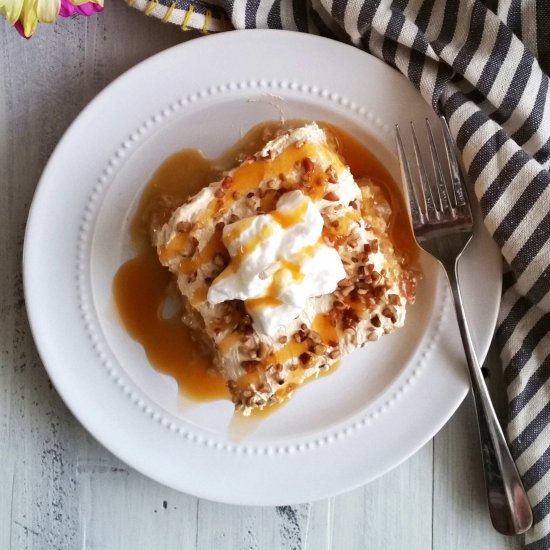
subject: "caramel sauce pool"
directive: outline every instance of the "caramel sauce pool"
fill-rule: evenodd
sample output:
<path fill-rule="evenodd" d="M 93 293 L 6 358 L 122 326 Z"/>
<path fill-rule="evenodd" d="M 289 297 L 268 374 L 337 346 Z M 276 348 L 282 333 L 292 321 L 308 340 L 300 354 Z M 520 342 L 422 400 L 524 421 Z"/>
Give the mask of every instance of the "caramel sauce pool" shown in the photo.
<path fill-rule="evenodd" d="M 220 157 L 208 160 L 197 149 L 185 149 L 167 158 L 156 171 L 144 191 L 130 226 L 130 234 L 137 255 L 120 267 L 115 276 L 113 284 L 114 300 L 123 325 L 131 337 L 142 345 L 151 364 L 159 371 L 175 378 L 182 394 L 198 401 L 230 399 L 230 394 L 221 377 L 211 367 L 209 357 L 193 339 L 192 331 L 181 322 L 181 312 L 176 309 L 171 315 L 164 314 L 165 304 L 171 296 L 174 303 L 177 299 L 173 276 L 160 264 L 155 250 L 150 243 L 148 229 L 151 215 L 162 215 L 162 197 L 169 196 L 179 204 L 213 181 L 219 180 L 221 173 L 234 167 L 238 159 L 256 152 L 268 141 L 264 138 L 266 131 L 282 127 L 280 122 L 267 122 L 254 127 L 236 144 Z M 319 123 L 335 137 L 340 152 L 356 179 L 367 177 L 380 186 L 392 209 L 389 230 L 394 246 L 408 262 L 414 262 L 417 256 L 417 248 L 411 231 L 406 208 L 399 188 L 385 168 L 368 149 L 354 138 L 332 125 Z M 289 121 L 282 125 L 288 129 L 301 125 L 304 121 Z M 315 327 L 322 332 L 329 332 L 329 326 Z M 170 212 L 170 204 L 165 209 L 166 222 Z M 267 408 L 272 411 L 277 409 L 277 405 Z M 259 417 L 266 415 L 260 412 Z"/>

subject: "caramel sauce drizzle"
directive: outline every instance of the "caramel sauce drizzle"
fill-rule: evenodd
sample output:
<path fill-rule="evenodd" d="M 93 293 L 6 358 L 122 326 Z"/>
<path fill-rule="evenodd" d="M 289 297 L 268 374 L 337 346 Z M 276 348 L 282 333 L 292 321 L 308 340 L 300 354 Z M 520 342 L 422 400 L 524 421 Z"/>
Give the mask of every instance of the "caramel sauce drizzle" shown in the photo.
<path fill-rule="evenodd" d="M 235 160 L 239 154 L 249 155 L 261 149 L 267 141 L 264 136 L 265 129 L 279 127 L 280 123 L 265 123 L 254 128 L 223 156 L 213 160 L 205 158 L 198 150 L 186 149 L 166 159 L 157 170 L 144 190 L 136 213 L 131 223 L 131 235 L 137 256 L 120 267 L 113 282 L 113 294 L 122 323 L 132 338 L 142 345 L 151 364 L 158 370 L 175 378 L 183 394 L 200 401 L 230 398 L 223 379 L 211 368 L 209 355 L 202 351 L 190 329 L 180 321 L 180 312 L 166 319 L 161 313 L 172 286 L 173 277 L 159 262 L 155 250 L 151 247 L 148 235 L 151 215 L 163 215 L 166 222 L 174 207 L 167 207 L 164 215 L 158 206 L 166 195 L 182 203 L 212 181 L 218 181 L 222 173 L 235 165 Z M 409 265 L 415 262 L 418 252 L 410 227 L 406 207 L 398 187 L 382 164 L 359 142 L 336 127 L 322 123 L 333 137 L 338 154 L 330 153 L 330 161 L 338 172 L 343 166 L 340 155 L 345 159 L 356 179 L 367 177 L 380 186 L 392 209 L 392 214 L 388 228 L 391 240 Z M 233 184 L 225 197 L 211 201 L 201 218 L 203 223 L 221 208 L 225 208 L 233 191 L 244 194 L 255 190 L 258 181 L 287 173 L 306 157 L 316 158 L 317 150 L 306 143 L 302 148 L 291 147 L 274 159 L 266 159 L 250 164 L 244 164 L 233 174 Z M 221 231 L 217 231 L 194 258 L 183 258 L 179 266 L 183 273 L 191 273 L 212 260 L 217 253 L 226 253 Z M 311 174 L 307 188 L 300 187 L 299 182 L 286 182 L 284 188 L 288 191 L 299 188 L 314 201 L 323 198 L 327 188 L 327 175 L 316 169 Z M 307 343 L 291 340 L 265 360 L 267 364 L 289 362 L 307 350 Z M 317 315 L 312 327 L 327 345 L 338 341 L 339 334 L 326 315 Z M 323 233 L 337 244 L 339 239 L 348 233 L 356 214 L 339 219 L 338 227 L 324 228 Z M 188 235 L 181 233 L 161 252 L 165 261 L 171 259 L 189 244 Z M 276 193 L 267 193 L 261 200 L 261 208 L 266 214 L 275 208 L 277 197 Z M 230 334 L 219 345 L 222 354 L 237 344 L 239 336 Z M 287 262 L 282 265 L 297 281 L 301 274 L 298 265 Z M 259 372 L 250 372 L 240 380 L 239 384 L 259 383 Z M 192 300 L 194 304 L 205 303 L 207 289 L 196 290 Z M 286 129 L 300 126 L 304 121 L 288 121 Z M 263 305 L 274 304 L 273 298 L 267 297 Z M 328 372 L 337 367 L 338 362 L 332 362 Z M 298 379 L 302 370 L 298 367 L 294 376 Z M 283 392 L 289 392 L 294 389 L 291 383 Z"/>
<path fill-rule="evenodd" d="M 271 214 L 273 218 L 283 229 L 287 229 L 304 221 L 305 216 L 308 208 L 308 203 L 305 201 L 293 210 L 288 212 L 282 212 L 278 210 L 271 211 Z"/>
<path fill-rule="evenodd" d="M 341 335 L 339 329 L 331 324 L 329 316 L 325 314 L 318 314 L 315 318 L 312 324 L 312 329 L 319 334 L 324 344 L 329 346 L 333 346 L 338 342 Z"/>
<path fill-rule="evenodd" d="M 179 314 L 164 319 L 161 313 L 162 306 L 169 293 L 169 289 L 172 284 L 172 276 L 158 261 L 153 250 L 146 252 L 127 262 L 118 270 L 113 283 L 113 290 L 118 311 L 124 325 L 131 337 L 142 345 L 151 364 L 161 372 L 173 376 L 184 394 L 194 399 L 203 401 L 231 398 L 222 378 L 212 369 L 210 356 L 201 349 L 194 340 L 192 332 L 181 322 Z"/>
<path fill-rule="evenodd" d="M 280 259 L 279 261 L 282 267 L 286 270 L 290 272 L 293 279 L 298 282 L 302 281 L 305 275 L 302 273 L 299 265 L 295 263 L 289 261 L 285 259 Z"/>
<path fill-rule="evenodd" d="M 251 163 L 241 165 L 232 175 L 231 185 L 223 197 L 212 199 L 203 213 L 195 222 L 199 226 L 209 224 L 212 217 L 225 209 L 236 192 L 241 196 L 256 190 L 260 181 L 276 178 L 281 174 L 287 174 L 298 164 L 302 163 L 305 158 L 313 158 L 326 157 L 333 165 L 337 171 L 343 169 L 343 164 L 339 157 L 327 149 L 321 151 L 309 142 L 299 148 L 291 146 L 286 148 L 282 153 L 273 159 L 258 159 Z M 182 260 L 180 267 L 181 272 L 188 274 L 201 269 L 202 266 L 210 263 L 216 254 L 224 250 L 221 235 L 215 234 L 207 246 L 199 250 L 199 256 Z M 319 200 L 325 195 L 329 177 L 316 168 L 310 178 L 312 184 L 306 187 L 300 187 L 302 191 L 314 201 Z M 160 258 L 167 263 L 189 245 L 189 236 L 185 234 L 178 234 L 160 251 Z M 284 229 L 298 222 L 305 213 L 308 204 L 304 203 L 297 208 L 295 212 L 283 213 L 274 210 L 274 216 Z M 264 196 L 265 213 L 271 213 L 275 207 L 275 199 L 270 199 L 270 205 Z M 300 182 L 289 182 L 285 190 L 292 190 L 298 188 Z M 223 276 L 227 276 L 238 271 L 238 262 Z M 245 229 L 236 227 L 234 239 Z M 260 243 L 251 243 L 252 249 Z"/>
<path fill-rule="evenodd" d="M 240 268 L 246 256 L 250 255 L 255 249 L 263 244 L 273 233 L 275 229 L 272 224 L 267 224 L 262 226 L 258 234 L 241 246 L 239 253 L 232 257 L 231 262 L 217 278 L 219 280 L 235 274 Z M 229 238 L 223 240 L 228 244 L 238 236 L 241 231 L 239 228 L 235 228 L 230 235 L 237 234 L 233 239 Z"/>
<path fill-rule="evenodd" d="M 267 307 L 276 308 L 284 303 L 276 297 L 274 293 L 268 291 L 268 295 L 262 297 L 250 299 L 246 299 L 246 305 L 248 309 L 261 309 Z"/>

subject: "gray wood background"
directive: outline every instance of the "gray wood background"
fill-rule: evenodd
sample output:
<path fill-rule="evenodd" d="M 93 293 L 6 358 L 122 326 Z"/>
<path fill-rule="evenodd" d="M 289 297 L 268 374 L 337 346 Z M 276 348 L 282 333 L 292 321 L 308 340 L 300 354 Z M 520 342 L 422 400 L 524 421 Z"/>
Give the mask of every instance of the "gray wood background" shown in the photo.
<path fill-rule="evenodd" d="M 119 1 L 112 0 L 103 14 L 87 19 L 62 20 L 52 27 L 41 27 L 29 42 L 22 39 L 0 19 L 0 476 L 0 549 L 221 549 L 250 550 L 262 549 L 477 550 L 509 550 L 521 548 L 520 538 L 505 538 L 492 530 L 486 505 L 472 401 L 468 397 L 447 426 L 411 459 L 393 471 L 365 487 L 332 499 L 290 507 L 249 508 L 216 504 L 170 490 L 133 471 L 98 444 L 71 415 L 51 385 L 35 349 L 27 322 L 22 288 L 21 259 L 25 223 L 33 193 L 45 163 L 64 131 L 90 99 L 120 74 L 148 56 L 195 36 L 146 17 Z M 491 383 L 501 412 L 504 394 L 499 384 L 500 367 L 493 357 Z M 83 155 L 94 143 L 82 144 Z"/>

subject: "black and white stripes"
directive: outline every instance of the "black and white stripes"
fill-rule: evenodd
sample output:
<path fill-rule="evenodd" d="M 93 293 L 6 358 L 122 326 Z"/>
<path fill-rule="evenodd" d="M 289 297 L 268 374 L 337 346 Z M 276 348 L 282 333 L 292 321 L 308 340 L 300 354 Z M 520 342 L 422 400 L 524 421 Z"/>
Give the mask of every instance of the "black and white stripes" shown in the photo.
<path fill-rule="evenodd" d="M 504 290 L 497 334 L 510 401 L 508 433 L 510 445 L 534 509 L 535 525 L 526 536 L 526 549 L 550 549 L 550 172 L 550 98 L 548 72 L 550 68 L 550 4 L 545 0 L 336 0 L 217 0 L 189 2 L 177 0 L 180 12 L 194 6 L 195 17 L 192 26 L 209 30 L 224 28 L 222 12 L 235 28 L 281 28 L 315 33 L 343 40 L 367 50 L 402 72 L 416 87 L 433 108 L 445 114 L 463 157 L 463 162 L 480 202 L 486 225 L 500 248 L 509 268 L 504 277 Z M 160 9 L 152 13 L 162 18 L 174 0 L 159 0 Z M 210 15 L 210 21 L 195 18 L 207 11 Z"/>

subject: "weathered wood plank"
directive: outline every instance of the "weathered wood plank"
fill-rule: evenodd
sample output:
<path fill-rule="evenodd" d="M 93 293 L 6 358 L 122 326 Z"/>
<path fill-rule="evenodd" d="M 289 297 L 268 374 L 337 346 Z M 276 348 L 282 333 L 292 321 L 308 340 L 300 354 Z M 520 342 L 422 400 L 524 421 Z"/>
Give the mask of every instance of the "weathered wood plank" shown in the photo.
<path fill-rule="evenodd" d="M 336 550 L 371 548 L 389 550 L 423 550 L 431 547 L 432 527 L 432 493 L 433 451 L 431 441 L 403 464 L 394 470 L 363 488 L 335 498 L 334 509 L 334 522 L 332 528 L 332 547 Z"/>
<path fill-rule="evenodd" d="M 434 439 L 434 499 L 433 546 L 434 550 L 461 550 L 465 548 L 482 548 L 486 550 L 515 550 L 521 548 L 521 537 L 506 537 L 496 532 L 492 527 L 486 502 L 485 489 L 474 407 L 471 395 L 469 395 L 454 416 Z M 500 365 L 495 351 L 491 349 L 486 366 L 490 367 L 491 375 L 488 380 L 495 407 L 500 417 L 504 417 L 506 400 L 501 381 Z"/>
<path fill-rule="evenodd" d="M 0 300 L 1 325 L 0 332 L 0 454 L 3 464 L 0 487 L 0 548 L 73 548 L 77 546 L 81 516 L 78 497 L 81 484 L 77 476 L 79 458 L 87 447 L 88 436 L 68 411 L 50 384 L 33 345 L 24 310 L 21 269 L 21 255 L 25 223 L 33 193 L 45 163 L 63 132 L 89 100 L 110 81 L 140 60 L 181 40 L 182 36 L 175 28 L 159 33 L 156 23 L 127 8 L 122 2 L 112 2 L 104 15 L 95 19 L 64 20 L 54 27 L 41 28 L 30 41 L 23 40 L 2 20 L 0 24 L 1 63 L 0 126 L 0 278 L 2 282 Z M 133 473 L 132 491 L 140 492 L 139 476 Z M 157 495 L 159 488 L 147 480 L 150 497 Z M 95 461 L 94 453 L 85 451 L 86 460 Z M 104 526 L 101 521 L 95 536 L 100 537 Z M 121 485 L 118 492 L 121 498 L 127 490 Z M 94 442 L 95 453 L 105 452 Z M 94 144 L 83 144 L 83 155 L 87 147 Z M 189 524 L 193 529 L 196 522 L 194 518 Z M 147 500 L 153 506 L 153 497 Z"/>
<path fill-rule="evenodd" d="M 264 548 L 280 548 L 301 550 L 306 548 L 307 531 L 312 505 L 306 504 L 296 506 L 270 507 L 244 507 L 223 505 L 206 501 L 200 501 L 198 519 L 197 550 L 208 550 L 216 548 L 229 548 L 239 550 L 260 550 Z"/>
<path fill-rule="evenodd" d="M 88 438 L 86 446 L 80 449 L 76 464 L 76 475 L 78 506 L 78 547 L 85 549 L 121 548 L 119 549 L 158 548 L 174 549 L 181 548 L 195 548 L 197 537 L 197 510 L 199 501 L 195 498 L 167 488 L 148 479 L 129 468 Z"/>
<path fill-rule="evenodd" d="M 53 51 L 51 61 L 39 63 L 39 59 L 44 56 L 44 45 L 37 43 L 28 50 L 3 26 L 2 35 L 2 102 L 0 122 L 2 160 L 0 164 L 3 199 L 0 203 L 1 245 L 0 279 L 2 283 L 0 347 L 2 351 L 1 380 L 3 397 L 0 403 L 1 430 L 0 441 L 1 456 L 8 467 L 3 473 L 10 482 L 1 485 L 2 515 L 10 515 L 10 524 L 0 532 L 0 543 L 3 548 L 35 548 L 70 544 L 76 530 L 76 500 L 74 496 L 74 477 L 71 470 L 71 457 L 83 436 L 82 430 L 71 417 L 51 386 L 38 358 L 28 329 L 23 300 L 21 269 L 21 249 L 27 212 L 36 183 L 53 145 L 79 108 L 69 100 L 66 111 L 58 107 L 62 96 L 54 89 L 63 83 L 55 83 L 62 71 L 58 69 L 48 72 L 48 63 L 60 63 L 59 52 Z M 65 58 L 68 63 L 78 63 L 79 54 L 71 49 Z M 48 87 L 53 83 L 54 92 Z"/>

